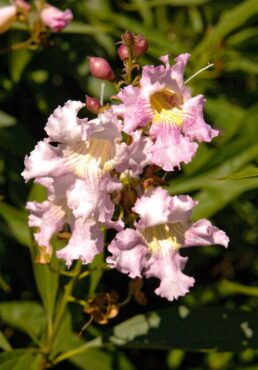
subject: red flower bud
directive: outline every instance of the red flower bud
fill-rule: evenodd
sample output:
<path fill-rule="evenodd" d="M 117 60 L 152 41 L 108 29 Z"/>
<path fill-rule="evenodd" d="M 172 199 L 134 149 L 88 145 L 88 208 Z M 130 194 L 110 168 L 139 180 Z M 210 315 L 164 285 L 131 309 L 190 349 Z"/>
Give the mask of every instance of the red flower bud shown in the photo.
<path fill-rule="evenodd" d="M 133 48 L 133 54 L 135 58 L 137 58 L 144 54 L 148 47 L 148 43 L 145 37 L 141 35 L 139 35 L 135 37 L 135 42 Z"/>
<path fill-rule="evenodd" d="M 99 114 L 98 113 L 101 107 L 101 105 L 98 99 L 91 97 L 90 97 L 86 95 L 86 106 L 87 110 L 95 114 Z"/>
<path fill-rule="evenodd" d="M 103 58 L 99 57 L 88 57 L 89 61 L 89 67 L 91 74 L 95 77 L 100 79 L 112 81 L 115 79 L 115 75 L 108 61 Z"/>
<path fill-rule="evenodd" d="M 126 61 L 124 60 L 128 59 L 129 55 L 129 51 L 127 46 L 122 44 L 123 45 L 120 45 L 117 51 L 119 57 L 122 61 Z"/>

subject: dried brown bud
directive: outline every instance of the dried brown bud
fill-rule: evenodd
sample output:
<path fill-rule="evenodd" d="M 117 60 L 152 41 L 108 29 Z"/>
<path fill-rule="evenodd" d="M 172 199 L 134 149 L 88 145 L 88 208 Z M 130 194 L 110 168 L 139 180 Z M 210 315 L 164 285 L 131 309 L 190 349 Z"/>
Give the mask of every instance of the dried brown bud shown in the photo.
<path fill-rule="evenodd" d="M 106 59 L 99 57 L 88 57 L 89 61 L 89 67 L 91 74 L 95 77 L 103 80 L 107 80 L 112 81 L 115 79 L 115 75 L 110 65 Z"/>
<path fill-rule="evenodd" d="M 96 98 L 91 97 L 86 95 L 86 106 L 87 110 L 95 114 L 98 114 L 101 107 L 100 101 Z"/>
<path fill-rule="evenodd" d="M 132 33 L 128 31 L 126 31 L 121 37 L 123 44 L 127 46 L 131 46 L 134 42 L 134 37 L 133 33 Z"/>
<path fill-rule="evenodd" d="M 148 47 L 148 43 L 145 37 L 141 35 L 139 35 L 135 37 L 135 42 L 133 48 L 133 55 L 136 59 L 137 58 L 144 54 Z"/>
<path fill-rule="evenodd" d="M 101 293 L 97 295 L 95 299 L 88 299 L 87 304 L 84 308 L 84 312 L 91 315 L 96 322 L 103 325 L 107 324 L 109 320 L 117 316 L 119 312 L 118 295 L 114 292 L 110 292 L 112 293 Z"/>
<path fill-rule="evenodd" d="M 120 45 L 117 51 L 119 57 L 122 61 L 126 61 L 124 60 L 128 59 L 129 55 L 129 51 L 127 46 L 122 44 L 123 45 Z"/>

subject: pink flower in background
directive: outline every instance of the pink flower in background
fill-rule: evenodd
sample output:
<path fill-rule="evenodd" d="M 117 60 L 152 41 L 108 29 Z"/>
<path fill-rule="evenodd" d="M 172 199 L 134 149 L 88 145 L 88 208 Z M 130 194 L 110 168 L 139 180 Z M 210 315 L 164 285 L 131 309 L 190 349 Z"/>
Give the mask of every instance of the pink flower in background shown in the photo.
<path fill-rule="evenodd" d="M 133 209 L 140 217 L 139 221 L 135 224 L 135 230 L 129 229 L 119 232 L 108 248 L 113 255 L 107 258 L 107 262 L 111 267 L 115 267 L 122 272 L 127 273 L 133 278 L 143 274 L 147 277 L 155 277 L 161 280 L 159 287 L 155 290 L 156 294 L 166 298 L 171 301 L 187 293 L 194 283 L 194 279 L 186 275 L 182 272 L 188 259 L 179 255 L 179 249 L 184 247 L 220 244 L 227 247 L 228 243 L 228 238 L 225 233 L 216 227 L 211 225 L 209 221 L 204 219 L 191 224 L 188 221 L 191 215 L 192 210 L 196 203 L 190 196 L 184 195 L 170 197 L 166 190 L 159 187 L 139 198 Z"/>
<path fill-rule="evenodd" d="M 152 162 L 166 171 L 171 171 L 176 167 L 180 167 L 180 162 L 189 163 L 197 150 L 198 144 L 195 142 L 210 141 L 220 133 L 213 129 L 204 121 L 203 114 L 204 99 L 202 94 L 192 98 L 189 91 L 184 84 L 183 75 L 189 54 L 181 54 L 175 59 L 176 63 L 170 67 L 167 55 L 161 58 L 165 65 L 155 66 L 144 66 L 140 83 L 140 87 L 134 87 L 130 85 L 122 89 L 118 95 L 123 104 L 114 107 L 115 112 L 124 118 L 124 131 L 130 133 L 139 127 L 145 127 L 149 122 L 151 125 L 149 133 L 155 142 L 152 151 Z"/>
<path fill-rule="evenodd" d="M 42 10 L 40 15 L 43 23 L 54 32 L 58 32 L 60 31 L 68 25 L 73 18 L 73 15 L 70 9 L 66 9 L 65 11 L 61 11 L 61 10 L 55 7 L 48 4 L 46 4 L 46 5 Z"/>

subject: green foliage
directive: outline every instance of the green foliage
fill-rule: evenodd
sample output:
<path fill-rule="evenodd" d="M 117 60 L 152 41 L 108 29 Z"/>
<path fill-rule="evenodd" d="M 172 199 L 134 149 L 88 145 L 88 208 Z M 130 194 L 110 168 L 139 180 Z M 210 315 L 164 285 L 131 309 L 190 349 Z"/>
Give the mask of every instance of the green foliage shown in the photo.
<path fill-rule="evenodd" d="M 52 35 L 48 44 L 37 50 L 20 49 L 1 55 L 0 62 L 0 220 L 0 349 L 0 370 L 39 370 L 55 365 L 55 369 L 109 370 L 158 369 L 196 370 L 200 369 L 215 370 L 256 369 L 258 356 L 257 317 L 258 298 L 257 288 L 258 274 L 257 245 L 258 240 L 257 179 L 258 153 L 257 60 L 258 33 L 256 23 L 258 4 L 255 0 L 228 2 L 201 0 L 133 0 L 127 1 L 90 0 L 86 1 L 65 1 L 59 6 L 72 8 L 75 20 L 61 33 Z M 118 291 L 121 301 L 126 298 L 127 280 L 118 273 L 108 272 L 103 275 L 103 255 L 99 255 L 89 267 L 78 266 L 68 271 L 53 257 L 49 266 L 34 263 L 39 248 L 33 241 L 27 223 L 27 214 L 23 207 L 27 199 L 41 201 L 45 200 L 45 190 L 38 185 L 25 184 L 20 175 L 23 169 L 23 158 L 44 135 L 43 128 L 49 115 L 55 107 L 69 99 L 84 100 L 85 93 L 100 96 L 100 84 L 88 74 L 87 54 L 108 57 L 117 75 L 123 64 L 116 57 L 116 43 L 125 29 L 148 37 L 149 48 L 141 63 L 155 64 L 160 56 L 169 53 L 171 62 L 180 52 L 190 52 L 192 56 L 186 74 L 186 79 L 209 62 L 214 63 L 214 67 L 195 77 L 187 84 L 194 94 L 204 94 L 206 98 L 205 114 L 208 121 L 221 130 L 221 135 L 209 145 L 201 144 L 193 161 L 168 179 L 167 186 L 171 194 L 190 193 L 200 202 L 192 218 L 212 217 L 214 222 L 229 234 L 231 241 L 228 251 L 217 248 L 188 250 L 184 253 L 189 256 L 189 274 L 197 277 L 196 287 L 186 297 L 175 303 L 164 302 L 153 295 L 153 282 L 147 282 L 142 289 L 150 301 L 146 308 L 131 302 L 121 308 L 120 315 L 104 328 L 95 323 L 87 327 L 79 337 L 78 334 L 90 317 L 84 313 L 84 299 L 93 298 L 97 292 Z M 16 23 L 10 32 L 0 35 L 0 50 L 5 49 L 12 43 L 25 41 L 27 33 Z M 111 83 L 106 86 L 105 99 L 116 92 Z M 54 252 L 63 242 L 56 238 L 53 243 Z M 167 359 L 155 349 L 168 350 Z M 73 301 L 69 305 L 62 299 L 65 295 Z M 53 362 L 47 364 L 47 357 Z"/>

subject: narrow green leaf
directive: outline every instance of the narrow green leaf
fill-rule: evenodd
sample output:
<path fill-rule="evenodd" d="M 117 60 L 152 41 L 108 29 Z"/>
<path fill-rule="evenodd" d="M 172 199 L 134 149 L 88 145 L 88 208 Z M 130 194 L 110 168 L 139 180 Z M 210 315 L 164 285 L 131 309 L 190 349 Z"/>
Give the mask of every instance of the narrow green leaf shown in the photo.
<path fill-rule="evenodd" d="M 225 177 L 219 178 L 216 180 L 225 180 L 229 179 L 234 180 L 240 180 L 245 178 L 256 177 L 258 176 L 258 167 L 251 167 L 246 169 L 232 174 Z"/>
<path fill-rule="evenodd" d="M 78 22 L 72 22 L 61 32 L 65 33 L 78 34 L 82 34 L 95 35 L 95 34 L 100 32 L 100 31 L 104 33 L 104 32 L 108 32 L 110 29 L 110 27 L 108 26 L 103 25 L 99 26 L 98 24 L 98 27 L 90 25 L 86 23 Z"/>
<path fill-rule="evenodd" d="M 37 263 L 33 263 L 33 269 L 36 282 L 38 290 L 40 295 L 49 321 L 52 319 L 54 313 L 58 288 L 59 275 L 55 272 L 51 271 L 49 265 L 46 265 Z"/>
<path fill-rule="evenodd" d="M 16 118 L 2 111 L 0 111 L 0 128 L 7 127 L 15 125 L 17 121 Z"/>
<path fill-rule="evenodd" d="M 102 265 L 104 261 L 104 257 L 102 253 L 98 253 L 100 254 L 97 254 L 93 261 L 91 263 L 89 267 L 90 270 L 94 270 L 90 273 L 90 285 L 88 294 L 90 298 L 94 293 L 103 275 L 103 271 L 104 272 L 102 269 L 98 269 L 98 266 Z"/>
<path fill-rule="evenodd" d="M 190 310 L 186 307 L 182 310 L 183 305 L 178 307 L 166 309 L 146 314 L 138 315 L 114 327 L 112 335 L 105 339 L 117 344 L 137 348 L 154 348 L 167 349 L 176 348 L 190 350 L 205 350 L 230 351 L 239 351 L 247 348 L 257 348 L 258 342 L 258 315 L 254 313 L 237 310 L 226 310 L 221 307 L 217 307 L 201 308 L 197 310 Z"/>
<path fill-rule="evenodd" d="M 14 236 L 22 245 L 29 247 L 31 246 L 31 237 L 27 219 L 27 214 L 25 211 L 21 210 L 18 209 L 1 201 L 0 202 L 0 217 L 4 219 L 4 220 L 7 224 L 11 232 L 10 236 Z"/>
<path fill-rule="evenodd" d="M 13 370 L 38 370 L 42 369 L 41 363 L 44 359 L 42 355 L 43 354 L 35 353 L 33 350 L 29 349 L 28 351 L 21 356 L 15 365 L 12 369 Z"/>
<path fill-rule="evenodd" d="M 17 350 L 8 351 L 0 353 L 0 370 L 13 370 L 13 368 L 21 356 L 22 356 L 26 353 L 27 349 L 15 349 Z"/>
<path fill-rule="evenodd" d="M 49 265 L 40 264 L 34 262 L 35 256 L 37 255 L 39 247 L 34 242 L 34 247 L 31 251 L 32 253 L 33 269 L 36 282 L 38 290 L 40 295 L 48 317 L 48 320 L 51 320 L 54 312 L 58 287 L 59 276 L 58 273 L 51 271 Z M 29 200 L 32 200 L 41 202 L 46 199 L 46 189 L 38 184 L 33 184 L 29 196 Z M 54 244 L 54 242 L 51 243 Z"/>
<path fill-rule="evenodd" d="M 0 348 L 6 351 L 10 351 L 12 348 L 10 344 L 3 333 L 2 332 L 1 330 L 0 333 Z"/>
<path fill-rule="evenodd" d="M 11 302 L 6 302 L 0 303 L 0 320 L 5 323 L 26 333 L 36 342 L 38 338 L 42 332 L 45 326 L 45 321 L 44 312 L 42 306 L 35 302 L 29 302 L 13 301 Z"/>
<path fill-rule="evenodd" d="M 193 58 L 197 58 L 201 54 L 205 56 L 209 59 L 211 55 L 216 53 L 216 49 L 215 46 L 225 37 L 231 32 L 239 27 L 245 23 L 249 18 L 254 17 L 258 12 L 258 2 L 251 0 L 246 0 L 237 5 L 226 12 L 222 13 L 222 15 L 218 23 L 212 30 L 198 45 L 194 50 L 192 54 Z M 201 61 L 203 62 L 204 57 Z"/>
<path fill-rule="evenodd" d="M 231 154 L 229 145 L 220 151 L 214 159 L 221 163 L 210 170 L 203 173 L 199 175 L 188 178 L 181 177 L 181 178 L 173 180 L 170 185 L 169 190 L 174 194 L 198 190 L 204 188 L 217 186 L 219 187 L 222 185 L 216 179 L 227 176 L 233 172 L 238 170 L 256 157 L 258 153 L 258 148 L 257 144 L 248 147 L 241 151 L 240 149 L 244 143 L 241 138 L 241 141 L 236 141 L 232 143 L 234 151 L 239 149 L 239 152 L 236 156 L 235 154 L 226 161 L 225 156 Z"/>
<path fill-rule="evenodd" d="M 19 49 L 21 50 L 16 50 L 11 52 L 10 55 L 10 72 L 12 79 L 14 82 L 18 82 L 20 79 L 22 74 L 28 63 L 29 63 L 33 56 L 33 52 L 31 50 L 25 49 Z"/>
<path fill-rule="evenodd" d="M 228 36 L 227 43 L 228 45 L 233 46 L 239 46 L 239 44 L 244 43 L 250 39 L 251 38 L 257 37 L 257 28 L 255 27 L 251 27 L 240 31 L 229 37 Z"/>
<path fill-rule="evenodd" d="M 205 217 L 210 217 L 243 193 L 243 192 L 254 189 L 258 188 L 258 179 L 254 178 L 250 179 L 243 179 L 240 181 L 229 180 L 225 180 L 225 182 L 218 181 L 214 180 L 214 184 L 207 187 L 196 195 L 195 199 L 199 201 L 198 205 L 194 208 L 193 213 L 193 219 L 197 220 L 197 219 Z"/>
<path fill-rule="evenodd" d="M 257 313 L 238 310 L 227 310 L 221 307 L 200 308 L 197 310 L 192 310 L 184 306 L 172 307 L 174 308 L 163 309 L 143 314 L 137 315 L 115 326 L 112 331 L 108 333 L 102 338 L 99 337 L 93 340 L 75 348 L 71 351 L 60 356 L 60 360 L 71 358 L 83 354 L 88 351 L 103 346 L 107 347 L 113 344 L 127 348 L 150 349 L 161 349 L 165 350 L 174 349 L 181 349 L 195 351 L 209 350 L 224 351 L 240 351 L 246 348 L 257 348 L 258 344 L 258 317 Z"/>
<path fill-rule="evenodd" d="M 33 349 L 16 349 L 18 350 L 7 351 L 9 352 L 4 352 L 0 354 L 0 370 L 38 370 L 42 369 L 41 364 L 44 359 L 42 355 L 43 354 L 38 353 Z"/>
<path fill-rule="evenodd" d="M 235 294 L 241 294 L 254 297 L 258 297 L 258 287 L 248 286 L 225 280 L 224 280 L 218 285 L 218 289 L 220 293 L 224 295 Z"/>
<path fill-rule="evenodd" d="M 202 5 L 209 2 L 211 0 L 149 0 L 149 6 L 152 7 L 165 5 L 176 6 L 195 6 Z"/>
<path fill-rule="evenodd" d="M 68 357 L 68 360 L 80 368 L 85 369 L 85 364 L 87 364 L 87 368 L 91 370 L 99 370 L 100 368 L 103 370 L 111 370 L 115 368 L 119 369 L 128 370 L 135 370 L 135 367 L 131 363 L 125 354 L 119 351 L 104 351 L 93 347 L 89 350 L 88 348 L 77 356 Z M 86 345 L 82 337 L 80 337 L 73 332 L 72 331 L 71 314 L 67 311 L 64 316 L 52 348 L 51 356 L 51 360 L 54 360 L 55 356 L 60 353 L 66 354 L 72 352 L 82 345 Z"/>

